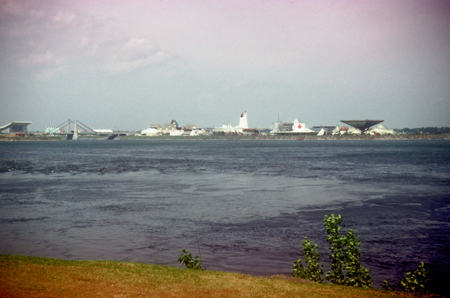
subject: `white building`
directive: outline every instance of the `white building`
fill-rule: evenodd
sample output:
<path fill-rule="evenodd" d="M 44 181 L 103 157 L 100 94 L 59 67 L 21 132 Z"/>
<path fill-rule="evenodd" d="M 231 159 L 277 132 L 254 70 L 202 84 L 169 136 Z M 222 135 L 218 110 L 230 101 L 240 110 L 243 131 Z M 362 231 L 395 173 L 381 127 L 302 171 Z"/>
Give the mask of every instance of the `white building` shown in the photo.
<path fill-rule="evenodd" d="M 293 122 L 281 122 L 275 123 L 275 128 L 270 132 L 271 134 L 280 135 L 286 135 L 305 134 L 317 134 L 317 132 L 306 127 L 306 124 L 298 121 L 296 118 Z"/>
<path fill-rule="evenodd" d="M 395 133 L 393 129 L 389 129 L 384 126 L 381 124 L 380 124 L 374 128 L 369 130 L 366 134 L 375 135 L 394 135 Z"/>
<path fill-rule="evenodd" d="M 234 127 L 229 124 L 225 125 L 225 124 L 221 127 L 213 128 L 213 133 L 226 133 L 224 134 L 237 133 L 242 134 L 244 130 L 249 128 L 248 126 L 248 122 L 247 115 L 246 111 L 243 111 L 240 117 L 239 124 L 239 125 Z"/>
<path fill-rule="evenodd" d="M 149 128 L 141 131 L 141 135 L 152 136 L 158 136 L 162 134 L 161 129 L 156 129 L 151 127 Z"/>

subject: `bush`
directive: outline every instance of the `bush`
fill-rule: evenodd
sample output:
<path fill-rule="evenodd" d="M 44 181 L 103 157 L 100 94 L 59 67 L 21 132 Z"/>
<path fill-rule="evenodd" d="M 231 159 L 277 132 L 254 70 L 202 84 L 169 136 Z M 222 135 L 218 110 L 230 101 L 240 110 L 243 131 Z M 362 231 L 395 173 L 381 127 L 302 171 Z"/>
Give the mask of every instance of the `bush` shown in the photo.
<path fill-rule="evenodd" d="M 422 294 L 428 293 L 427 289 L 427 285 L 430 279 L 427 276 L 429 270 L 425 269 L 423 261 L 418 265 L 418 269 L 413 272 L 407 272 L 404 279 L 400 281 L 400 285 L 402 289 L 406 292 L 412 292 Z"/>
<path fill-rule="evenodd" d="M 360 253 L 359 247 L 361 242 L 359 236 L 355 236 L 353 229 L 349 230 L 345 236 L 340 235 L 341 229 L 341 222 L 342 218 L 339 214 L 336 218 L 333 213 L 329 216 L 325 216 L 324 224 L 327 235 L 326 241 L 329 243 L 331 252 L 329 256 L 331 260 L 331 268 L 324 278 L 334 284 L 339 284 L 357 287 L 362 287 L 366 288 L 372 286 L 372 278 L 368 269 L 361 266 Z M 307 269 L 302 264 L 301 259 L 297 259 L 294 263 L 292 273 L 294 277 L 304 278 L 320 282 L 324 282 L 321 276 L 323 273 L 323 263 L 321 263 L 317 245 L 310 241 L 305 237 L 303 244 L 303 250 L 305 257 L 305 261 L 308 265 Z"/>
<path fill-rule="evenodd" d="M 388 281 L 386 280 L 385 279 L 381 285 L 381 287 L 385 290 L 389 291 L 393 291 L 393 287 L 390 286 Z"/>
<path fill-rule="evenodd" d="M 302 244 L 303 244 L 303 252 L 305 256 L 305 261 L 308 265 L 307 268 L 304 268 L 301 259 L 297 259 L 294 263 L 292 273 L 293 276 L 298 278 L 309 279 L 319 283 L 323 282 L 321 275 L 323 275 L 323 264 L 320 260 L 320 256 L 318 252 L 318 245 L 309 240 L 305 236 L 305 239 Z"/>
<path fill-rule="evenodd" d="M 192 254 L 190 253 L 185 249 L 182 250 L 183 254 L 180 254 L 178 260 L 181 264 L 186 266 L 189 269 L 206 270 L 206 268 L 203 268 L 201 259 L 199 259 L 199 256 L 192 257 Z"/>
<path fill-rule="evenodd" d="M 340 226 L 342 217 L 339 214 L 336 218 L 333 213 L 330 217 L 325 216 L 324 223 L 325 229 L 327 233 L 326 241 L 330 244 L 330 252 L 329 257 L 331 260 L 331 267 L 328 273 L 326 274 L 325 279 L 330 281 L 332 283 L 339 284 L 343 284 L 345 279 L 343 271 L 344 267 L 344 245 L 345 241 L 344 237 L 340 237 L 339 234 L 342 228 Z"/>
<path fill-rule="evenodd" d="M 333 283 L 366 288 L 372 286 L 372 278 L 368 269 L 364 268 L 361 264 L 360 256 L 361 252 L 359 248 L 360 244 L 360 237 L 355 235 L 352 228 L 348 231 L 346 236 L 340 236 L 340 232 L 342 229 L 340 225 L 342 219 L 341 215 L 335 217 L 333 213 L 329 217 L 325 215 L 324 224 L 327 234 L 327 242 L 329 243 L 331 252 L 329 256 L 331 260 L 331 268 L 324 278 Z"/>

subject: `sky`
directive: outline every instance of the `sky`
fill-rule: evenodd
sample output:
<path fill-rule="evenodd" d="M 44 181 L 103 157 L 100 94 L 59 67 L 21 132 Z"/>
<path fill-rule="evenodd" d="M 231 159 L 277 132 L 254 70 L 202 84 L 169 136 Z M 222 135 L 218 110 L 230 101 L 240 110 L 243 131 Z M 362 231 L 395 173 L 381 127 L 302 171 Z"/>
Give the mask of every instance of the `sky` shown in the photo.
<path fill-rule="evenodd" d="M 127 0 L 76 0 L 0 0 L 0 126 L 13 121 L 33 121 L 28 130 L 37 131 L 76 119 L 91 128 L 133 131 L 147 129 L 152 123 L 163 124 L 175 119 L 179 125 L 195 124 L 199 127 L 217 127 L 225 124 L 238 125 L 240 114 L 246 109 L 250 127 L 271 128 L 276 121 L 291 121 L 297 119 L 308 127 L 323 125 L 344 125 L 340 120 L 381 119 L 388 128 L 435 126 L 450 126 L 450 1 L 444 0 L 354 0 L 290 0 L 240 0 L 218 1 L 202 0 Z"/>

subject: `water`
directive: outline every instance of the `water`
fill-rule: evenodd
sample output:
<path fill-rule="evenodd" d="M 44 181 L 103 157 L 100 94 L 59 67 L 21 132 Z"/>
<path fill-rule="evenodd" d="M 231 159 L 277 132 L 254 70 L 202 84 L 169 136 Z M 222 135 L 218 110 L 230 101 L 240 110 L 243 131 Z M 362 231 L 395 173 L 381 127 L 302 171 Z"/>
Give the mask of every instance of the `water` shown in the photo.
<path fill-rule="evenodd" d="M 370 269 L 376 287 L 386 278 L 393 284 L 423 261 L 430 267 L 435 291 L 445 293 L 445 281 L 450 277 L 450 142 L 446 141 L 132 141 L 80 141 L 51 142 L 0 142 L 0 253 L 74 259 L 108 259 L 180 266 L 177 259 L 183 247 L 198 255 L 197 240 L 200 245 L 202 259 L 208 270 L 234 271 L 255 275 L 290 274 L 293 261 L 300 256 L 304 236 L 318 243 L 326 271 L 330 267 L 322 219 L 332 213 L 343 215 L 343 230 L 353 229 L 362 237 L 362 264 Z"/>

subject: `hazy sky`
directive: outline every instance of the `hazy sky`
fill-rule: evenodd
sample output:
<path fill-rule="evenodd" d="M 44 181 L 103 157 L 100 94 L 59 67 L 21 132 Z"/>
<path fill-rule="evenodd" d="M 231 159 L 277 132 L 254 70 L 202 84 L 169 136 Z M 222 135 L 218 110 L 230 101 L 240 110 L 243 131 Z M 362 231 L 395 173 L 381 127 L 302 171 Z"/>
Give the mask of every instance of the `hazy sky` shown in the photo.
<path fill-rule="evenodd" d="M 153 123 L 165 124 L 174 119 L 181 125 L 196 124 L 201 127 L 216 127 L 228 122 L 237 126 L 241 110 L 247 110 L 249 127 L 269 127 L 278 120 L 290 121 L 298 119 L 309 127 L 317 125 L 342 125 L 340 119 L 383 119 L 388 128 L 432 126 L 450 126 L 450 1 L 442 0 L 413 1 L 409 0 L 302 1 L 236 1 L 183 0 L 165 1 L 126 1 L 48 0 L 42 1 L 0 0 L 0 126 L 15 120 L 33 121 L 28 130 L 43 130 L 47 126 L 55 126 L 68 119 L 77 119 L 92 128 L 123 130 L 141 130 Z"/>

